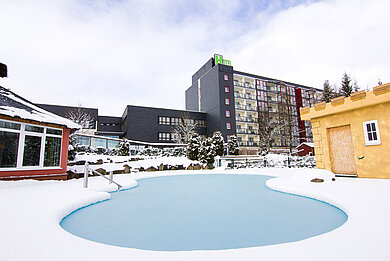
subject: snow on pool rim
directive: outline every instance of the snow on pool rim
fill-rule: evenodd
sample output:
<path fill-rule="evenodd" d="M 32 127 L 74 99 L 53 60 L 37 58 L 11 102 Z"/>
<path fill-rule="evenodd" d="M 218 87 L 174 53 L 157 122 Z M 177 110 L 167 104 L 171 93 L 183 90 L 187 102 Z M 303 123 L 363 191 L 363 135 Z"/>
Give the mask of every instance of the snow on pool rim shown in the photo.
<path fill-rule="evenodd" d="M 179 251 L 202 250 L 214 250 L 235 249 L 280 244 L 298 241 L 320 235 L 334 230 L 342 226 L 348 219 L 348 215 L 340 208 L 328 202 L 305 195 L 301 195 L 295 192 L 282 191 L 274 187 L 267 184 L 273 177 L 260 174 L 246 173 L 243 175 L 238 175 L 236 174 L 232 175 L 224 173 L 221 174 L 217 173 L 209 173 L 205 174 L 201 173 L 193 173 L 189 174 L 170 174 L 142 177 L 136 180 L 142 183 L 143 182 L 162 178 L 185 177 L 201 177 L 203 180 L 205 176 L 214 177 L 246 177 L 259 177 L 264 179 L 263 184 L 265 188 L 268 192 L 275 193 L 279 195 L 286 195 L 310 201 L 323 206 L 327 206 L 334 210 L 344 217 L 343 221 L 337 225 L 318 233 L 292 240 L 290 239 L 278 242 L 266 243 L 258 243 L 251 245 L 241 245 L 210 247 L 205 246 L 189 247 L 183 249 L 169 248 L 171 247 L 161 249 L 153 247 L 149 247 L 132 245 L 126 245 L 98 240 L 89 238 L 85 236 L 79 235 L 67 229 L 63 226 L 65 220 L 81 210 L 86 209 L 91 206 L 98 205 L 105 202 L 109 202 L 109 200 L 105 200 L 84 206 L 70 213 L 61 220 L 60 224 L 63 229 L 72 234 L 88 240 L 114 246 L 116 246 L 146 250 L 169 251 Z M 138 182 L 134 187 L 122 190 L 118 192 L 111 193 L 111 200 L 113 195 L 117 195 L 127 191 L 134 191 L 132 190 L 140 187 Z M 131 232 L 134 238 L 134 231 Z M 225 230 L 228 226 L 224 226 Z M 204 205 L 210 204 L 208 202 Z M 139 237 L 142 234 L 138 234 Z M 247 230 L 248 233 L 251 232 Z"/>

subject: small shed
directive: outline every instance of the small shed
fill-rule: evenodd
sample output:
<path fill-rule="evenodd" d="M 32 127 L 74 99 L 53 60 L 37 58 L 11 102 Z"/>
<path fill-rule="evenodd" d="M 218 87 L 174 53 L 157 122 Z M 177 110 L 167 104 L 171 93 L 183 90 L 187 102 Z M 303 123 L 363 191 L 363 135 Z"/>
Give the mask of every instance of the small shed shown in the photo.
<path fill-rule="evenodd" d="M 370 92 L 362 91 L 352 93 L 350 97 L 340 97 L 332 99 L 328 104 L 324 102 L 316 104 L 311 108 L 309 107 L 301 108 L 301 120 L 311 120 L 317 168 L 330 170 L 337 175 L 362 177 L 369 178 L 390 178 L 390 158 L 388 154 L 390 150 L 390 82 L 373 88 Z"/>
<path fill-rule="evenodd" d="M 305 155 L 313 156 L 315 155 L 314 150 L 314 143 L 302 142 L 304 143 L 302 143 L 296 147 L 297 151 L 297 154 L 300 156 L 307 156 Z"/>
<path fill-rule="evenodd" d="M 61 180 L 67 178 L 67 161 L 69 141 L 69 135 L 72 130 L 79 129 L 79 125 L 69 120 L 48 112 L 0 85 L 0 180 L 35 179 L 56 179 Z"/>

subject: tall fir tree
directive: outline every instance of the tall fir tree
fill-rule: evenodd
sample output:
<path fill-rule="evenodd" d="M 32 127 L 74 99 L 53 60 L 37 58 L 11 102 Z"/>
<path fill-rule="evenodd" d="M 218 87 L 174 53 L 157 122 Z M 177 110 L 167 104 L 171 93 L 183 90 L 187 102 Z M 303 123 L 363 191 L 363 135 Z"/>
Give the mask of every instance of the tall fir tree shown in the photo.
<path fill-rule="evenodd" d="M 340 95 L 344 96 L 345 97 L 349 97 L 353 91 L 351 83 L 351 78 L 345 71 L 342 79 L 340 91 Z"/>
<path fill-rule="evenodd" d="M 323 92 L 322 101 L 328 102 L 332 101 L 330 100 L 335 97 L 335 92 L 334 90 L 330 85 L 328 80 L 325 80 L 323 87 Z"/>
<path fill-rule="evenodd" d="M 192 133 L 192 134 L 187 145 L 186 151 L 186 155 L 188 159 L 193 160 L 198 160 L 199 156 L 199 150 L 201 145 L 201 141 L 200 136 L 196 133 Z"/>
<path fill-rule="evenodd" d="M 228 148 L 228 155 L 239 155 L 239 143 L 237 137 L 233 135 L 232 134 L 229 138 L 227 146 Z"/>
<path fill-rule="evenodd" d="M 353 84 L 353 92 L 356 92 L 360 91 L 360 87 L 359 87 L 357 82 L 355 78 Z"/>
<path fill-rule="evenodd" d="M 199 149 L 199 159 L 201 162 L 202 163 L 209 165 L 213 164 L 215 160 L 216 153 L 215 148 L 212 137 L 204 137 L 202 140 L 201 145 Z"/>
<path fill-rule="evenodd" d="M 221 132 L 219 131 L 215 131 L 217 132 L 214 132 L 212 137 L 213 143 L 215 147 L 216 155 L 221 156 L 225 155 L 224 154 L 224 140 Z"/>

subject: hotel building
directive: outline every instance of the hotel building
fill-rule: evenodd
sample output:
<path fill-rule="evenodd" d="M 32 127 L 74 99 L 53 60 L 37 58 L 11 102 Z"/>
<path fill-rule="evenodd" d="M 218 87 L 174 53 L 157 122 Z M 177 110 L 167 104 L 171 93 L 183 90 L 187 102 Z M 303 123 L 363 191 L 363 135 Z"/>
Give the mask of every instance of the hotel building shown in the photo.
<path fill-rule="evenodd" d="M 272 148 L 285 149 L 298 146 L 302 142 L 312 142 L 311 123 L 300 121 L 299 108 L 312 105 L 321 100 L 322 90 L 285 81 L 234 70 L 229 60 L 225 60 L 221 55 L 215 55 L 202 66 L 192 77 L 192 84 L 186 91 L 186 110 L 192 110 L 206 112 L 208 134 L 220 129 L 224 136 L 237 135 L 243 153 L 255 153 L 262 140 L 262 132 L 273 132 L 270 143 Z"/>
<path fill-rule="evenodd" d="M 157 144 L 165 145 L 176 142 L 172 131 L 182 118 L 193 120 L 197 126 L 197 131 L 202 135 L 212 135 L 213 131 L 221 130 L 226 142 L 230 135 L 237 135 L 243 154 L 255 154 L 262 142 L 262 132 L 272 132 L 270 144 L 273 149 L 283 149 L 294 148 L 303 142 L 312 142 L 312 136 L 310 122 L 300 121 L 299 108 L 313 105 L 321 99 L 322 90 L 285 81 L 234 70 L 229 60 L 225 60 L 221 55 L 215 55 L 204 64 L 192 77 L 192 84 L 185 92 L 185 110 L 177 110 L 127 105 L 121 117 L 107 116 L 100 116 L 97 109 L 89 108 L 83 108 L 90 112 L 94 120 L 90 128 L 94 129 L 95 135 L 117 138 L 125 138 L 142 143 Z M 73 107 L 39 104 L 43 108 L 59 115 L 64 116 Z"/>

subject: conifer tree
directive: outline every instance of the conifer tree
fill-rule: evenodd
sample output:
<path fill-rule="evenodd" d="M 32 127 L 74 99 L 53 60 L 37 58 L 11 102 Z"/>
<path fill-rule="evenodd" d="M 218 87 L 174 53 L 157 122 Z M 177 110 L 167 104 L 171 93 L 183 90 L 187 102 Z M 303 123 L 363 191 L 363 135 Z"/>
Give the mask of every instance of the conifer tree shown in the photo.
<path fill-rule="evenodd" d="M 235 135 L 231 135 L 228 141 L 227 148 L 228 146 L 228 155 L 239 155 L 239 145 L 237 137 Z"/>
<path fill-rule="evenodd" d="M 328 80 L 325 80 L 323 87 L 323 92 L 322 101 L 329 102 L 330 102 L 333 97 L 334 99 L 335 93 L 335 92 L 333 88 L 330 85 Z"/>
<path fill-rule="evenodd" d="M 340 95 L 344 96 L 345 97 L 349 97 L 353 90 L 352 87 L 351 83 L 351 79 L 349 75 L 348 75 L 345 71 L 342 79 L 340 91 Z"/>
<path fill-rule="evenodd" d="M 214 159 L 216 155 L 215 146 L 214 146 L 212 137 L 204 137 L 202 140 L 201 145 L 199 149 L 199 158 L 198 158 L 201 162 L 202 163 L 209 165 L 213 163 L 214 163 L 215 159 Z"/>
<path fill-rule="evenodd" d="M 224 140 L 221 132 L 219 131 L 215 131 L 217 132 L 214 132 L 212 137 L 213 143 L 215 147 L 216 155 L 221 156 L 225 155 L 224 154 Z"/>
<path fill-rule="evenodd" d="M 74 160 L 77 153 L 77 145 L 76 136 L 73 132 L 73 134 L 71 134 L 69 138 L 68 155 L 68 161 L 72 161 Z"/>
<path fill-rule="evenodd" d="M 130 144 L 128 140 L 127 139 L 123 139 L 120 143 L 119 145 L 118 154 L 120 156 L 129 156 L 130 154 Z"/>
<path fill-rule="evenodd" d="M 357 83 L 356 79 L 354 79 L 353 86 L 353 92 L 357 92 L 361 89 L 360 88 Z"/>
<path fill-rule="evenodd" d="M 199 149 L 201 145 L 201 141 L 200 136 L 196 133 L 192 133 L 192 134 L 187 145 L 186 154 L 187 158 L 191 160 L 198 160 L 199 156 Z"/>

